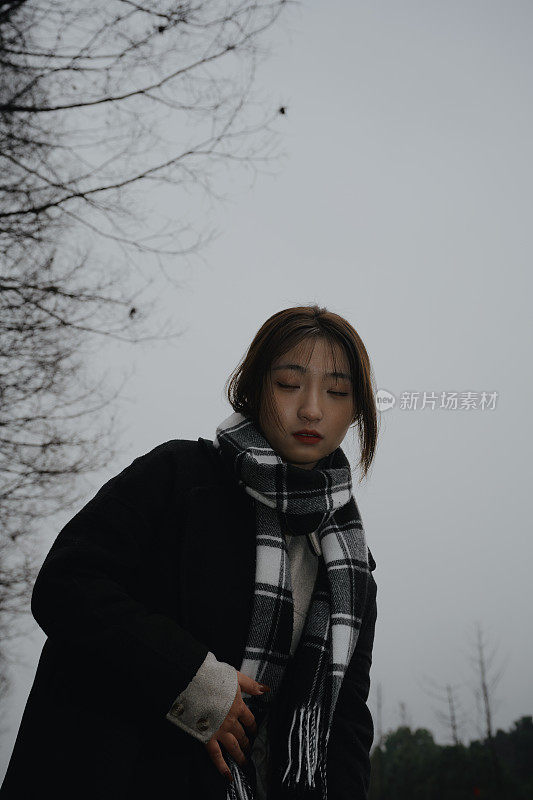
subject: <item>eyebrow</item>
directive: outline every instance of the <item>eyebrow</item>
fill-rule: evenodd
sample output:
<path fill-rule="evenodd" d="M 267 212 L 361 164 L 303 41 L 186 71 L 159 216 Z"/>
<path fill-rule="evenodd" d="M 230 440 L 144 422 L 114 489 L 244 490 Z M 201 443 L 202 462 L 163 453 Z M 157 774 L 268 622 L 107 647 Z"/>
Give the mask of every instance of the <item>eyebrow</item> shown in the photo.
<path fill-rule="evenodd" d="M 288 363 L 273 367 L 272 371 L 276 371 L 285 369 L 289 369 L 303 374 L 307 372 L 307 368 L 298 364 L 294 364 Z M 351 375 L 347 373 L 339 371 L 334 371 L 332 372 L 324 373 L 325 377 L 329 377 L 345 379 L 351 382 L 352 380 Z"/>

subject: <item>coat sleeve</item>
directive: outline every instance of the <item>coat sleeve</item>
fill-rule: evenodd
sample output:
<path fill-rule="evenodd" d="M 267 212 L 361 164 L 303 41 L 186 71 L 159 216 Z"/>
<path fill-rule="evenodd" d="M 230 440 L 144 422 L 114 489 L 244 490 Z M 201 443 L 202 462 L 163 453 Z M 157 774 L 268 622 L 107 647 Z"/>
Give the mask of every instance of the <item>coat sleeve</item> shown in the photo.
<path fill-rule="evenodd" d="M 136 596 L 143 567 L 143 554 L 148 537 L 157 536 L 160 520 L 169 509 L 169 497 L 175 500 L 178 486 L 182 485 L 172 450 L 162 444 L 149 453 L 136 459 L 129 467 L 106 483 L 91 501 L 75 515 L 59 533 L 43 563 L 34 585 L 31 601 L 32 614 L 43 631 L 61 645 L 71 665 L 81 664 L 85 675 L 89 674 L 92 688 L 101 686 L 105 697 L 114 697 L 119 714 L 121 708 L 134 713 L 135 717 L 164 718 L 177 694 L 185 689 L 206 659 L 209 649 L 172 618 L 151 609 Z"/>
<path fill-rule="evenodd" d="M 238 681 L 237 670 L 230 664 L 218 661 L 210 650 L 205 660 L 191 682 L 186 688 L 176 699 L 166 717 L 170 721 L 195 738 L 205 743 L 215 734 L 226 717 L 235 699 L 238 687 Z"/>
<path fill-rule="evenodd" d="M 370 778 L 370 750 L 374 736 L 373 720 L 367 704 L 370 686 L 370 671 L 377 611 L 377 587 L 375 581 L 371 575 L 363 620 L 356 646 L 344 677 L 335 710 L 328 749 L 327 774 L 329 800 L 367 800 Z"/>

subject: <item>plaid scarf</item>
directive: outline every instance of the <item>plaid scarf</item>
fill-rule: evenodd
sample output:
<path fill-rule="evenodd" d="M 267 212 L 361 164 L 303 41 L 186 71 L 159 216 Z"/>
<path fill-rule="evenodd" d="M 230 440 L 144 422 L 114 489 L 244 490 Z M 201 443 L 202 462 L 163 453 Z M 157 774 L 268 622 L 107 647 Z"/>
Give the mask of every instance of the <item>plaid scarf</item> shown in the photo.
<path fill-rule="evenodd" d="M 358 638 L 370 572 L 367 546 L 362 521 L 353 495 L 349 462 L 340 447 L 317 463 L 311 471 L 290 465 L 277 455 L 250 417 L 235 412 L 218 426 L 214 443 L 244 489 L 256 502 L 256 576 L 251 621 L 240 671 L 272 688 L 264 696 L 241 695 L 259 724 L 273 701 L 281 697 L 280 686 L 288 699 L 278 703 L 281 722 L 279 741 L 287 744 L 281 763 L 280 779 L 283 785 L 297 789 L 318 788 L 321 798 L 327 798 L 326 755 L 334 710 L 343 678 Z M 317 533 L 322 551 L 318 573 L 301 637 L 292 659 L 291 670 L 286 670 L 290 657 L 294 609 L 285 529 L 294 535 Z M 229 754 L 224 754 L 233 776 L 226 800 L 254 800 L 253 790 L 245 772 Z"/>

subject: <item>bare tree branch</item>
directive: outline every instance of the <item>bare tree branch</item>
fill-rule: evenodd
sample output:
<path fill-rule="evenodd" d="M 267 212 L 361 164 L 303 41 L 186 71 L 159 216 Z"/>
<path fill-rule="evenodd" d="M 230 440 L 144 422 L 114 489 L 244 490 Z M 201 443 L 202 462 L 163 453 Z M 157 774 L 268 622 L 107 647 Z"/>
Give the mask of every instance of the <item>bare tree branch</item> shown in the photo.
<path fill-rule="evenodd" d="M 156 298 L 148 299 L 157 274 L 176 282 L 176 259 L 195 255 L 214 234 L 198 229 L 190 197 L 218 199 L 218 171 L 222 168 L 256 171 L 276 159 L 278 106 L 254 98 L 255 73 L 263 39 L 288 1 L 212 0 L 93 0 L 5 0 L 0 3 L 0 413 L 0 521 L 0 630 L 10 633 L 8 619 L 26 610 L 40 558 L 32 544 L 44 520 L 80 500 L 78 477 L 107 464 L 114 453 L 119 425 L 116 405 L 127 377 L 91 376 L 86 367 L 87 358 L 110 339 L 133 344 L 179 337 L 174 323 L 155 314 Z M 172 185 L 177 205 L 165 214 L 157 207 L 156 189 Z M 0 651 L 0 696 L 6 691 L 2 676 Z"/>

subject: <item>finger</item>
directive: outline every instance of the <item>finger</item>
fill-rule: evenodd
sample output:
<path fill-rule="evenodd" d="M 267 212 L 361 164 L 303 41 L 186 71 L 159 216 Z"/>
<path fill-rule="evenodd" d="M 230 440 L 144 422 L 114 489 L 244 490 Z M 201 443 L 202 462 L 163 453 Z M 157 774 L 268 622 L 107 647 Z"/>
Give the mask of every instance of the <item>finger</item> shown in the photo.
<path fill-rule="evenodd" d="M 256 695 L 264 694 L 265 692 L 270 691 L 270 687 L 255 680 L 238 670 L 238 681 L 240 688 L 249 694 Z"/>
<path fill-rule="evenodd" d="M 256 736 L 258 730 L 256 722 L 254 715 L 247 705 L 243 701 L 243 708 L 238 717 L 239 722 L 246 728 L 247 733 Z"/>
<path fill-rule="evenodd" d="M 247 762 L 247 758 L 243 752 L 237 738 L 231 733 L 227 731 L 222 731 L 218 738 L 218 740 L 232 757 L 240 766 L 245 767 Z"/>
<path fill-rule="evenodd" d="M 208 742 L 204 744 L 212 762 L 221 775 L 230 781 L 234 780 L 233 779 L 231 772 L 224 758 L 218 741 L 213 736 Z"/>
<path fill-rule="evenodd" d="M 226 732 L 232 734 L 236 738 L 243 753 L 249 753 L 251 747 L 249 739 L 246 732 L 238 720 L 235 720 L 231 728 L 226 730 Z"/>

